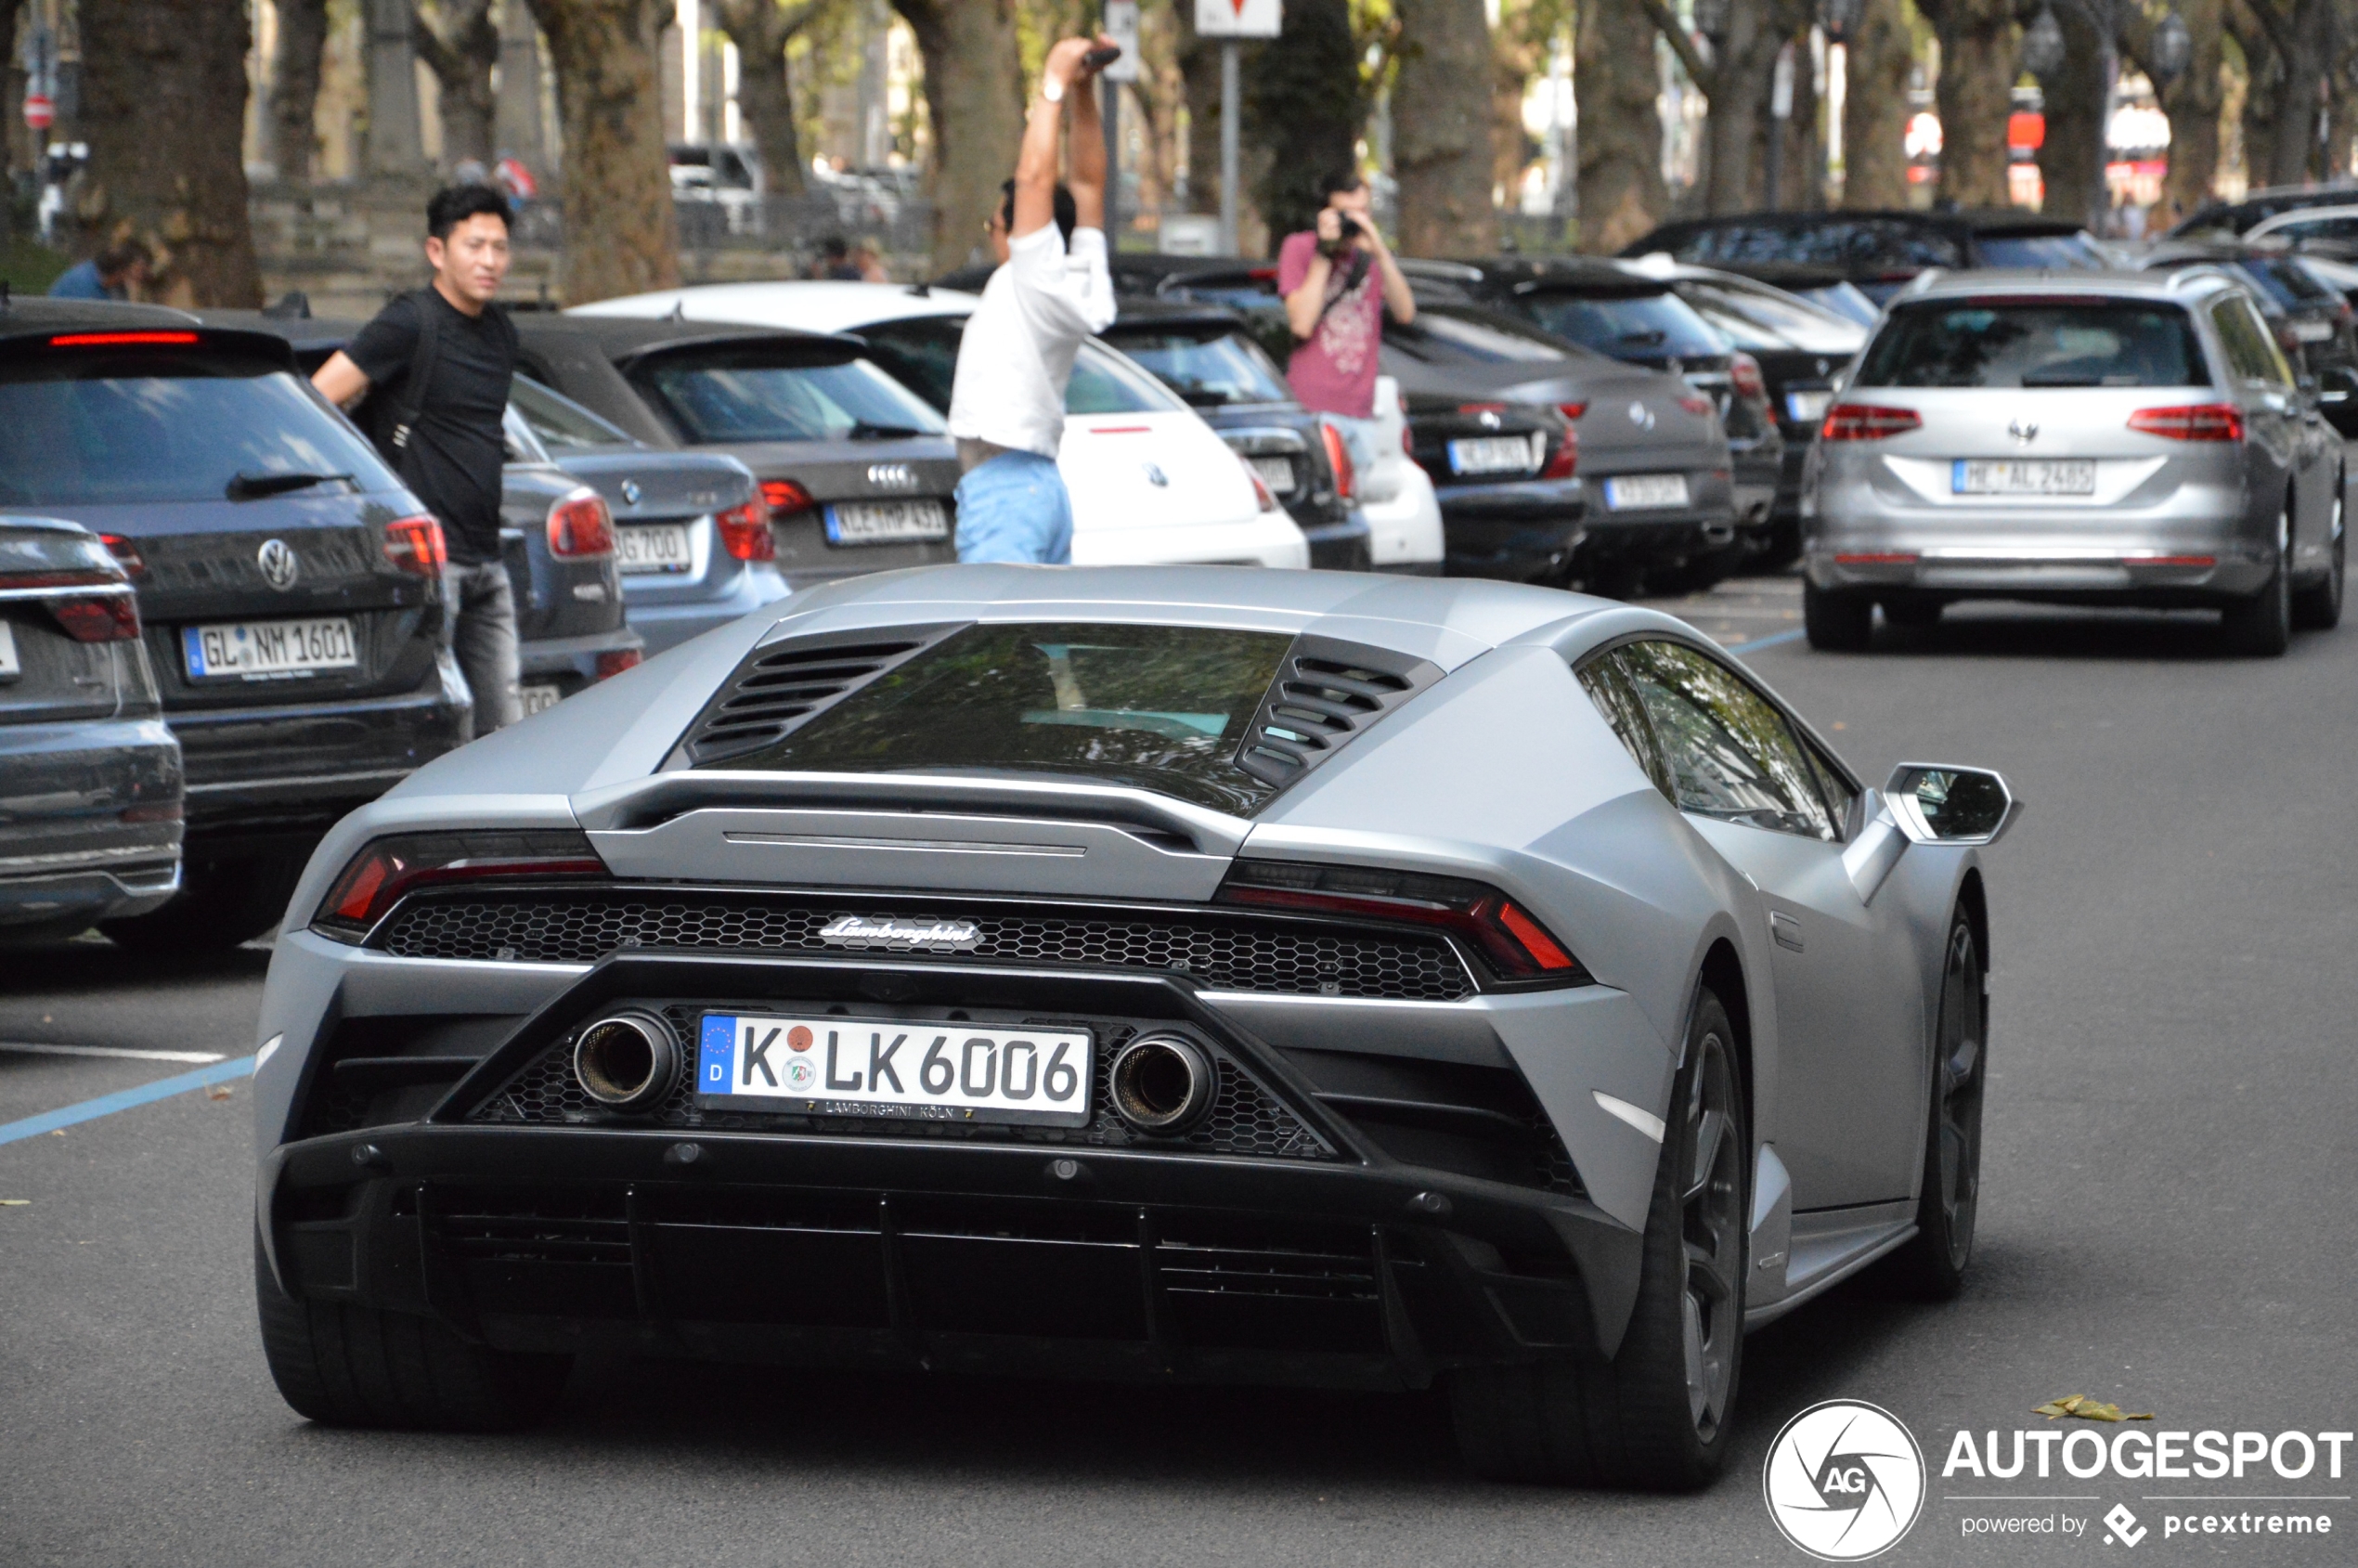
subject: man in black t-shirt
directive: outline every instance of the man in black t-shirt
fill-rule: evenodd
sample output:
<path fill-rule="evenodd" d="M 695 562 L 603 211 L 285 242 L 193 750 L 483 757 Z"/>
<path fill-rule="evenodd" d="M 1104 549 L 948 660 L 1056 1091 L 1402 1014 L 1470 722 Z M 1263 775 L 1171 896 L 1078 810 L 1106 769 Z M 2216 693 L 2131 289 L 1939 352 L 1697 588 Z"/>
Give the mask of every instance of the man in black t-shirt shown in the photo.
<path fill-rule="evenodd" d="M 448 556 L 444 578 L 447 636 L 473 692 L 477 735 L 514 722 L 521 717 L 516 614 L 499 540 L 504 442 L 502 421 L 519 351 L 515 328 L 493 299 L 510 266 L 509 206 L 503 195 L 480 184 L 444 188 L 429 203 L 425 256 L 434 271 L 432 286 L 395 298 L 316 373 L 313 383 L 332 401 L 347 407 L 367 395 L 361 418 L 408 485 L 442 525 Z"/>

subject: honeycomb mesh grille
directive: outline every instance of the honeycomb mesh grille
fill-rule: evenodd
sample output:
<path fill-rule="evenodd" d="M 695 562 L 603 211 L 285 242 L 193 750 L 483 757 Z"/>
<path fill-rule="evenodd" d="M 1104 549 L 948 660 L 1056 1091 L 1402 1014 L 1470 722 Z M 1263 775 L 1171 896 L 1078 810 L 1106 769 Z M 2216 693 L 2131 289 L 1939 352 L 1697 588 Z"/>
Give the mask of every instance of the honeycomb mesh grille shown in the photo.
<path fill-rule="evenodd" d="M 848 912 L 929 922 L 952 917 L 973 921 L 980 940 L 962 952 L 894 952 L 895 959 L 971 961 L 1175 973 L 1216 990 L 1421 1001 L 1459 1000 L 1474 989 L 1466 966 L 1445 941 L 1433 938 L 1205 915 L 867 909 L 730 894 L 647 895 L 631 891 L 549 891 L 530 895 L 417 899 L 395 914 L 377 946 L 403 957 L 588 964 L 618 951 L 840 952 L 818 935 L 829 922 Z"/>
<path fill-rule="evenodd" d="M 1008 1123 L 956 1123 L 866 1116 L 851 1118 L 700 1108 L 689 1079 L 683 1076 L 660 1106 L 644 1115 L 618 1116 L 591 1101 L 575 1080 L 570 1066 L 571 1036 L 547 1048 L 469 1114 L 471 1122 L 515 1125 L 647 1125 L 715 1131 L 833 1133 L 875 1136 L 1055 1144 L 1082 1147 L 1165 1148 L 1244 1157 L 1331 1160 L 1341 1158 L 1335 1149 L 1224 1051 L 1211 1047 L 1219 1079 L 1212 1108 L 1200 1124 L 1178 1137 L 1151 1137 L 1134 1133 L 1112 1114 L 1108 1079 L 1110 1059 L 1137 1030 L 1125 1023 L 1091 1019 L 1097 1043 L 1091 1123 L 1075 1129 Z M 662 1008 L 680 1039 L 693 1042 L 702 1012 L 727 1008 L 674 1004 Z"/>

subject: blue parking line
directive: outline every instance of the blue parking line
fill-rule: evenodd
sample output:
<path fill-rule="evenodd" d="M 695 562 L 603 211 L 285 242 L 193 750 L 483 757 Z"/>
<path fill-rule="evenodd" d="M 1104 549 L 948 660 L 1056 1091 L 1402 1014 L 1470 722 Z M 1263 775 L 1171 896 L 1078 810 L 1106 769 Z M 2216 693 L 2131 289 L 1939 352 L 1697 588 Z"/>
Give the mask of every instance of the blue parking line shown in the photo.
<path fill-rule="evenodd" d="M 0 1125 L 0 1146 L 197 1089 L 253 1074 L 256 1057 L 248 1056 L 32 1117 Z"/>
<path fill-rule="evenodd" d="M 1807 636 L 1806 628 L 1794 628 L 1731 646 L 1730 651 L 1741 656 L 1755 651 L 1795 641 Z"/>

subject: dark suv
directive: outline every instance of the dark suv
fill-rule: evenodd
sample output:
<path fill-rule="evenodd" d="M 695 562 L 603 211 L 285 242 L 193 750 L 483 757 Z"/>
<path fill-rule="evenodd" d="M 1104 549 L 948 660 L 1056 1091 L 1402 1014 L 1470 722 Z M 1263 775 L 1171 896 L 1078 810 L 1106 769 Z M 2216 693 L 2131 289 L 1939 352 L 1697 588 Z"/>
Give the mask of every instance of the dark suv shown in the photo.
<path fill-rule="evenodd" d="M 1756 263 L 1795 264 L 1835 268 L 1880 305 L 1924 269 L 2019 268 L 2102 269 L 2110 262 L 2080 225 L 2016 212 L 1773 212 L 1691 219 L 1665 224 L 1623 250 L 1625 258 L 1666 253 L 1680 262 L 1731 269 Z"/>
<path fill-rule="evenodd" d="M 102 927 L 135 950 L 233 946 L 273 927 L 313 846 L 334 821 L 467 738 L 472 704 L 454 661 L 443 651 L 442 531 L 361 437 L 307 384 L 280 336 L 205 327 L 188 315 L 154 307 L 40 300 L 14 302 L 0 317 L 0 508 L 62 517 L 97 533 L 132 577 L 165 714 L 186 758 L 187 823 L 183 892 L 161 909 Z"/>

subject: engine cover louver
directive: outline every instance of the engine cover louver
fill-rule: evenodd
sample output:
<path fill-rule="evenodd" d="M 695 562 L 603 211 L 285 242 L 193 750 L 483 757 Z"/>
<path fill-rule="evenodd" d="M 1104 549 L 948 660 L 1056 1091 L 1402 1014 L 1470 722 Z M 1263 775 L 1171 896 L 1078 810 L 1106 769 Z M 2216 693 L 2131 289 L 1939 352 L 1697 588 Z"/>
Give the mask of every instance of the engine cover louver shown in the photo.
<path fill-rule="evenodd" d="M 797 638 L 754 649 L 695 721 L 674 755 L 693 766 L 709 766 L 771 745 L 828 706 L 879 677 L 966 623 Z"/>
<path fill-rule="evenodd" d="M 1441 678 L 1443 671 L 1430 662 L 1393 651 L 1305 635 L 1289 650 L 1275 681 L 1238 748 L 1237 766 L 1264 783 L 1282 789 L 1328 758 L 1353 737 Z"/>

